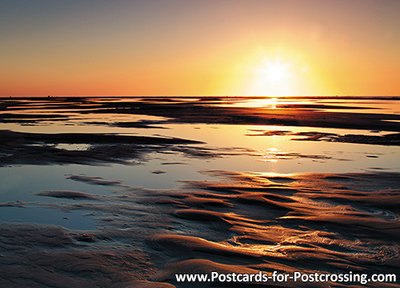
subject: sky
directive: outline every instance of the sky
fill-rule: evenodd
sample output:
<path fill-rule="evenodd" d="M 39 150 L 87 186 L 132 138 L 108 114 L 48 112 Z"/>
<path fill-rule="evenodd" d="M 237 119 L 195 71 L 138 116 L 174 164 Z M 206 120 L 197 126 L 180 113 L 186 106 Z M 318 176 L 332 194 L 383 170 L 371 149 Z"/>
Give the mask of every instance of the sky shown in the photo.
<path fill-rule="evenodd" d="M 141 96 L 242 95 L 278 96 L 295 95 L 343 95 L 389 96 L 400 95 L 400 0 L 282 0 L 278 1 L 260 0 L 115 0 L 111 1 L 101 0 L 0 0 L 0 96 L 66 96 L 89 95 Z"/>

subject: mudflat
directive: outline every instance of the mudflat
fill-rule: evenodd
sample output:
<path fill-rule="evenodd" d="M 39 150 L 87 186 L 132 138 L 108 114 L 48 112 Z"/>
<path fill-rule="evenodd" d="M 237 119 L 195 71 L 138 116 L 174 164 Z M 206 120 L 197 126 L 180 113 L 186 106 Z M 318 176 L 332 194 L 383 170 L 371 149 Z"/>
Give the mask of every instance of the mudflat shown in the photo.
<path fill-rule="evenodd" d="M 225 282 L 201 283 L 192 286 L 177 281 L 176 273 L 251 273 L 279 271 L 283 273 L 367 273 L 397 274 L 400 267 L 400 207 L 400 97 L 291 97 L 279 98 L 257 97 L 184 97 L 176 98 L 154 97 L 79 97 L 70 98 L 50 97 L 46 98 L 0 98 L 0 265 L 1 269 L 0 286 L 5 287 L 342 287 L 347 284 L 332 282 L 307 284 L 291 281 L 280 283 L 248 283 L 244 286 Z M 372 287 L 400 287 L 397 283 L 368 283 Z M 354 282 L 348 287 L 365 287 L 362 283 Z"/>

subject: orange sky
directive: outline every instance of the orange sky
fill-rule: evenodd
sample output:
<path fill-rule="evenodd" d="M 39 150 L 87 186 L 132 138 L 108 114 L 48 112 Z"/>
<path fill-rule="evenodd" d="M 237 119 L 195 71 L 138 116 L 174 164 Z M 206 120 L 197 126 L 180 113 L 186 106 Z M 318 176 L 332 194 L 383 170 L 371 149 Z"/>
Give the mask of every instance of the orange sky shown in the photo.
<path fill-rule="evenodd" d="M 180 1 L 176 0 L 100 1 L 13 1 L 5 0 L 0 3 L 0 32 L 2 41 L 0 49 L 0 96 L 89 95 L 371 95 L 400 95 L 400 1 L 392 0 L 319 1 L 315 0 L 297 1 L 226 0 Z"/>

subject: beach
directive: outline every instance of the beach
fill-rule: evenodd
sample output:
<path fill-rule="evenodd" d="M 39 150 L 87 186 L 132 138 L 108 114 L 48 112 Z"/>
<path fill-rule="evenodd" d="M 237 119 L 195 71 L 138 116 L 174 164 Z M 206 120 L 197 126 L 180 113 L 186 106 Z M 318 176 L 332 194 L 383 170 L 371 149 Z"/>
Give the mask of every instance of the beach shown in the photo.
<path fill-rule="evenodd" d="M 303 281 L 233 283 L 224 281 L 187 283 L 178 281 L 175 275 L 186 273 L 208 274 L 217 273 L 307 273 L 387 275 L 398 273 L 400 265 L 399 245 L 400 229 L 398 204 L 400 199 L 400 98 L 395 97 L 71 97 L 0 98 L 0 211 L 1 287 L 400 287 L 398 280 L 365 283 L 332 281 L 311 282 Z"/>

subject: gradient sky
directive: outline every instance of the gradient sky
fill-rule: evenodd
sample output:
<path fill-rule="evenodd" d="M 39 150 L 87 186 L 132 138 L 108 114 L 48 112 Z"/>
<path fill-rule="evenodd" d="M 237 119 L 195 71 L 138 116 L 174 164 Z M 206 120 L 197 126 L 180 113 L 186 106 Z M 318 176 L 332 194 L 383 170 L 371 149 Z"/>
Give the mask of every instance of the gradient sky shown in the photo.
<path fill-rule="evenodd" d="M 400 95 L 400 0 L 323 0 L 282 0 L 278 1 L 256 0 L 139 0 L 135 1 L 113 0 L 67 0 L 0 0 L 0 96 L 92 95 L 317 95 Z"/>

